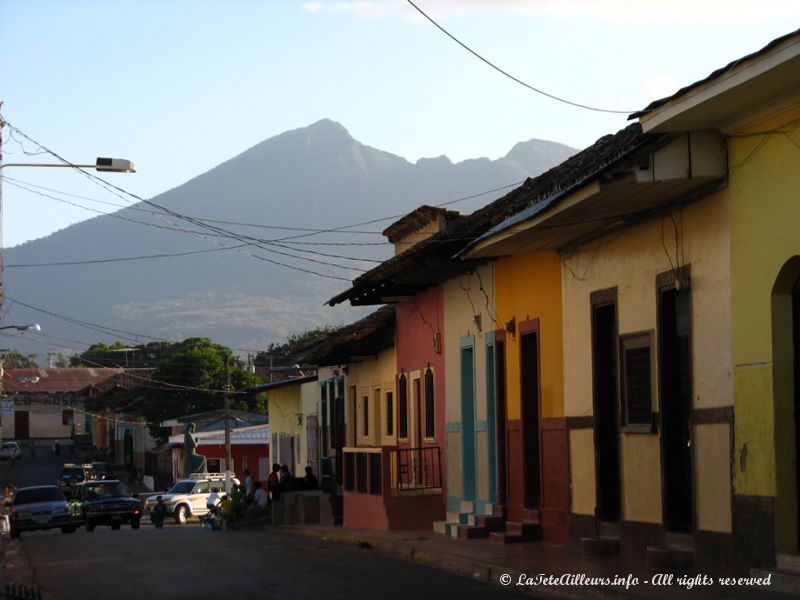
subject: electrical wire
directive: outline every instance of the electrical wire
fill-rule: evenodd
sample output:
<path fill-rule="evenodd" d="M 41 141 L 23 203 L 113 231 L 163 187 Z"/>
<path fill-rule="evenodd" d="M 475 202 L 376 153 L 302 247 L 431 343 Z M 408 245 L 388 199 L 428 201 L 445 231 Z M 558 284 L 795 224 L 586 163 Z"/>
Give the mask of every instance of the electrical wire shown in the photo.
<path fill-rule="evenodd" d="M 175 218 L 186 221 L 198 227 L 241 241 L 255 242 L 253 246 L 265 251 L 276 254 L 286 255 L 288 254 L 263 247 L 258 239 L 247 236 L 242 236 L 215 226 L 205 224 L 193 218 L 162 206 L 150 200 L 145 199 L 107 181 L 102 178 L 79 167 L 35 140 L 5 120 L 4 122 L 26 139 L 40 147 L 65 164 L 70 166 L 94 183 L 123 199 L 127 196 L 154 208 Z M 350 282 L 349 279 L 342 277 L 319 272 L 289 264 L 255 254 L 249 253 L 253 258 L 301 272 L 326 278 Z M 206 233 L 196 231 L 186 230 L 219 247 L 219 242 L 208 237 Z M 323 264 L 323 261 L 307 258 L 288 255 L 298 259 Z M 329 266 L 352 269 L 331 262 Z M 175 226 L 175 223 L 167 220 L 164 216 L 159 216 L 159 218 Z M 238 252 L 244 252 L 239 248 Z"/>
<path fill-rule="evenodd" d="M 108 206 L 142 212 L 153 215 L 155 213 L 153 209 L 146 209 L 135 205 L 127 204 L 120 204 L 71 193 L 40 185 L 13 177 L 4 176 L 4 181 L 15 182 L 21 185 L 32 187 L 51 192 Z M 280 226 L 230 221 L 212 219 L 204 217 L 195 217 L 200 221 L 248 227 L 276 230 L 324 233 L 331 230 L 300 227 Z M 353 230 L 335 232 L 336 233 L 380 235 L 381 231 L 373 230 L 369 231 Z M 387 242 L 367 242 L 368 245 L 377 244 L 387 244 Z M 87 208 L 82 205 L 75 205 L 83 208 Z"/>
<path fill-rule="evenodd" d="M 406 0 L 409 4 L 438 29 L 449 38 L 475 57 L 493 69 L 522 86 L 536 93 L 561 103 L 575 107 L 597 112 L 616 114 L 630 114 L 636 112 L 635 110 L 619 110 L 605 109 L 575 102 L 547 92 L 531 85 L 512 75 L 473 50 L 450 33 L 426 13 L 411 0 Z"/>

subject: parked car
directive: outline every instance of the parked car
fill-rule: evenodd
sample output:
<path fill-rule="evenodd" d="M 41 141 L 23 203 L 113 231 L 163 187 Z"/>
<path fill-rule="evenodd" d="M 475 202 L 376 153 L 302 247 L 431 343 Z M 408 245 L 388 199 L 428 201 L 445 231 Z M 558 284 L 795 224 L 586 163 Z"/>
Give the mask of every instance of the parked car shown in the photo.
<path fill-rule="evenodd" d="M 101 480 L 111 479 L 112 477 L 111 471 L 109 463 L 105 462 L 96 461 L 92 461 L 91 464 L 94 471 L 96 475 L 96 479 Z"/>
<path fill-rule="evenodd" d="M 201 516 L 207 512 L 207 500 L 213 491 L 224 493 L 225 479 L 225 474 L 208 473 L 201 474 L 177 481 L 168 491 L 161 495 L 163 501 L 167 507 L 168 512 L 172 514 L 177 524 L 184 524 L 189 518 Z M 145 504 L 145 512 L 149 514 L 152 520 L 152 510 L 157 501 L 157 494 L 148 497 Z M 233 483 L 239 486 L 239 480 L 233 477 Z"/>
<path fill-rule="evenodd" d="M 21 454 L 21 450 L 18 443 L 14 441 L 9 442 L 3 442 L 0 448 L 0 460 L 16 460 L 20 458 Z"/>
<path fill-rule="evenodd" d="M 66 489 L 71 488 L 80 483 L 86 481 L 92 481 L 98 479 L 91 464 L 87 463 L 83 464 L 65 463 L 56 485 L 60 489 Z"/>
<path fill-rule="evenodd" d="M 10 533 L 12 537 L 19 537 L 22 531 L 29 531 L 56 528 L 60 528 L 63 533 L 73 533 L 76 529 L 76 524 L 64 494 L 55 486 L 32 486 L 18 489 L 15 493 L 9 517 Z"/>
<path fill-rule="evenodd" d="M 92 532 L 97 525 L 108 525 L 115 530 L 120 529 L 122 524 L 130 524 L 132 529 L 139 529 L 142 512 L 140 500 L 135 496 L 131 494 L 125 484 L 118 480 L 97 480 L 76 484 L 69 503 L 72 513 L 77 522 L 84 524 L 87 532 Z"/>

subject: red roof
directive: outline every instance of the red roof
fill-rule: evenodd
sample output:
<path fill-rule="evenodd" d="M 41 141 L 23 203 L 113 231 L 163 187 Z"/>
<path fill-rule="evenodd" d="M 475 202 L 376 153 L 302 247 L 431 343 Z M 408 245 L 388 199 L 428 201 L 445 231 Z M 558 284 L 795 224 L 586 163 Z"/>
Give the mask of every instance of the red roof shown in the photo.
<path fill-rule="evenodd" d="M 4 371 L 2 381 L 4 393 L 37 393 L 41 394 L 74 393 L 99 384 L 124 371 L 120 368 L 46 368 L 42 369 L 10 369 Z"/>

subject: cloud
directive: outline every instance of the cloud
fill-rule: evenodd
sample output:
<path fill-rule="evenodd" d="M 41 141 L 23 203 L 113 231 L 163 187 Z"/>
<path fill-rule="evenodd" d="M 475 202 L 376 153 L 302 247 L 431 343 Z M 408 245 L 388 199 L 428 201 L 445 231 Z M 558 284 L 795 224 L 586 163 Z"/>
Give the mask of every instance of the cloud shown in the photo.
<path fill-rule="evenodd" d="M 761 0 L 757 3 L 747 0 L 672 0 L 668 2 L 644 2 L 637 0 L 415 0 L 419 7 L 435 19 L 443 19 L 453 15 L 481 12 L 509 12 L 565 18 L 595 18 L 612 22 L 620 22 L 727 23 L 740 22 L 779 17 L 800 17 L 800 3 L 796 0 Z M 363 18 L 392 18 L 417 19 L 422 18 L 406 0 L 316 0 L 307 2 L 303 6 L 305 11 L 316 14 L 329 13 L 352 13 Z"/>

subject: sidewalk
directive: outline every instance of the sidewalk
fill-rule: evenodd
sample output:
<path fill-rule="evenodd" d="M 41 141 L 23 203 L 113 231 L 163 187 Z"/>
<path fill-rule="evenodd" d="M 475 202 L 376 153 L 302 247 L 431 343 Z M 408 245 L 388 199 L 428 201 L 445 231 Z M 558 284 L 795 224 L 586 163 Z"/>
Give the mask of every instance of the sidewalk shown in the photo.
<path fill-rule="evenodd" d="M 430 531 L 384 531 L 356 530 L 337 527 L 304 525 L 300 526 L 275 526 L 284 531 L 372 549 L 380 553 L 422 562 L 436 568 L 455 572 L 496 584 L 500 588 L 525 589 L 535 596 L 545 598 L 593 599 L 653 598 L 667 600 L 690 598 L 783 600 L 797 596 L 770 591 L 766 586 L 695 586 L 688 590 L 689 582 L 680 585 L 675 577 L 670 584 L 653 585 L 654 574 L 648 572 L 640 565 L 624 564 L 619 557 L 609 558 L 585 558 L 577 551 L 567 547 L 539 542 L 505 545 L 492 544 L 487 540 L 458 540 Z M 612 580 L 632 582 L 629 587 L 607 583 L 587 582 L 585 578 L 605 578 Z M 577 576 L 567 585 L 553 580 L 566 574 Z M 548 581 L 535 580 L 540 576 L 544 577 L 549 575 L 555 576 Z M 535 584 L 527 584 L 526 578 L 534 578 Z M 585 576 L 583 585 L 577 580 Z"/>

